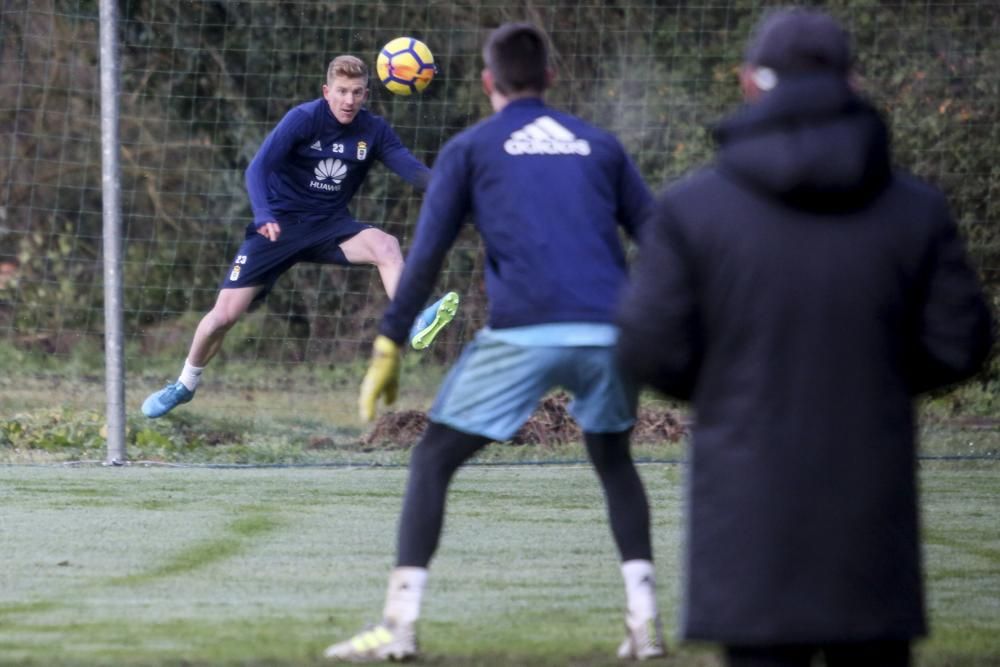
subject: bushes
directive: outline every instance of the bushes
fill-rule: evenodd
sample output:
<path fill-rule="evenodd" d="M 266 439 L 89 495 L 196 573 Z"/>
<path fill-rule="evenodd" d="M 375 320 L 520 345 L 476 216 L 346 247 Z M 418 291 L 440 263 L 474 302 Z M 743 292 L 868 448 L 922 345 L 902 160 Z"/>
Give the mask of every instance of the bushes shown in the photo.
<path fill-rule="evenodd" d="M 314 3 L 155 2 L 124 0 L 120 3 L 122 183 L 125 230 L 125 316 L 130 335 L 208 308 L 250 216 L 242 174 L 266 133 L 292 104 L 318 96 L 327 59 L 346 51 L 373 58 L 378 47 L 402 27 L 430 43 L 442 72 L 424 95 L 395 99 L 374 83 L 370 107 L 393 122 L 404 142 L 429 163 L 447 138 L 490 112 L 478 84 L 481 41 L 486 29 L 506 20 L 535 20 L 552 34 L 558 78 L 549 100 L 617 132 L 654 189 L 711 158 L 712 144 L 706 127 L 740 102 L 736 74 L 745 38 L 761 11 L 758 2 L 656 3 L 646 8 L 599 3 L 581 11 L 571 2 L 518 2 L 477 7 L 440 3 L 388 6 L 378 2 Z M 0 214 L 0 335 L 19 342 L 72 332 L 75 339 L 99 337 L 103 328 L 97 2 L 47 0 L 0 13 L 3 62 L 0 81 L 15 102 L 0 111 L 0 181 L 6 185 Z M 897 161 L 941 186 L 950 197 L 982 276 L 995 294 L 1000 286 L 1000 179 L 994 164 L 1000 144 L 1000 51 L 996 45 L 1000 16 L 981 3 L 953 5 L 840 0 L 823 4 L 854 32 L 863 87 L 892 122 Z M 311 358 L 325 362 L 356 355 L 356 340 L 366 340 L 385 298 L 371 271 L 302 268 L 286 278 L 268 301 L 268 311 L 295 324 L 294 337 L 314 340 Z M 356 217 L 379 224 L 409 244 L 420 196 L 378 167 L 351 206 Z M 471 238 L 453 250 L 441 287 L 461 290 L 473 326 L 482 320 L 481 253 Z"/>
<path fill-rule="evenodd" d="M 12 448 L 14 454 L 29 450 L 33 450 L 53 455 L 60 460 L 71 460 L 75 458 L 103 458 L 107 438 L 104 415 L 97 412 L 62 409 L 50 409 L 17 414 L 0 418 L 0 447 Z M 128 424 L 126 439 L 132 459 L 172 460 L 182 451 L 220 444 L 240 444 L 243 433 L 213 429 L 211 424 L 200 423 L 198 428 L 191 428 L 190 423 L 180 420 L 157 422 L 136 418 Z"/>

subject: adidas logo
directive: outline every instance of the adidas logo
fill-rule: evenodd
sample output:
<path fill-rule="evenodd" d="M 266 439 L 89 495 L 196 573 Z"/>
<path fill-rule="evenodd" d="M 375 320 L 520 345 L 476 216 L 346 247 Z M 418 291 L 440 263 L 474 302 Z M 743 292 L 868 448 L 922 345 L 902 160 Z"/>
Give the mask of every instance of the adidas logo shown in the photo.
<path fill-rule="evenodd" d="M 318 140 L 309 146 L 313 150 L 317 150 L 322 151 L 322 146 L 319 140 Z"/>
<path fill-rule="evenodd" d="M 572 154 L 585 156 L 590 154 L 589 142 L 578 138 L 571 132 L 549 116 L 541 116 L 521 129 L 512 133 L 509 139 L 504 142 L 504 150 L 511 155 L 561 155 Z"/>

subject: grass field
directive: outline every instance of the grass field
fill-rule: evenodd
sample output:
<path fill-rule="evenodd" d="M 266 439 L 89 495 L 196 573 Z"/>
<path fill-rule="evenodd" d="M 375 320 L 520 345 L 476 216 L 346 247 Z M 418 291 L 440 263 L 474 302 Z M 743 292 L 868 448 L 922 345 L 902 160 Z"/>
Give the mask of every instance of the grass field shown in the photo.
<path fill-rule="evenodd" d="M 404 484 L 408 442 L 369 444 L 356 414 L 357 382 L 365 366 L 284 369 L 244 367 L 216 369 L 195 401 L 162 420 L 146 420 L 137 411 L 144 396 L 176 372 L 175 359 L 131 378 L 127 390 L 129 467 L 105 468 L 89 463 L 105 459 L 102 374 L 90 366 L 49 368 L 42 359 L 26 366 L 34 370 L 0 377 L 0 665 L 251 666 L 322 665 L 322 648 L 378 618 L 394 549 L 395 524 Z M 598 485 L 588 466 L 550 464 L 586 459 L 579 442 L 558 445 L 488 446 L 477 465 L 462 472 L 453 486 L 443 547 L 434 563 L 421 631 L 425 665 L 610 665 L 621 634 L 622 587 Z M 995 386 L 979 385 L 924 403 L 921 412 L 921 453 L 930 457 L 972 457 L 977 460 L 925 460 L 922 465 L 928 594 L 933 636 L 917 647 L 920 667 L 982 667 L 1000 665 L 1000 433 Z M 661 606 L 672 629 L 678 608 L 682 463 L 685 442 L 652 442 L 634 446 L 638 459 L 659 462 L 641 467 L 652 498 Z M 399 409 L 424 410 L 440 378 L 440 368 L 411 365 L 405 370 Z M 666 665 L 705 667 L 718 665 L 712 648 L 682 645 Z M 214 468 L 190 464 L 314 465 L 309 467 Z M 25 367 L 19 356 L 10 367 Z"/>
<path fill-rule="evenodd" d="M 0 466 L 0 665 L 320 665 L 322 648 L 378 617 L 394 547 L 395 523 L 405 477 L 404 468 L 213 469 L 209 468 Z M 611 665 L 620 633 L 623 594 L 599 489 L 590 469 L 580 466 L 473 466 L 461 472 L 453 486 L 445 537 L 433 567 L 421 630 L 425 665 Z M 932 462 L 922 464 L 926 554 L 932 637 L 918 646 L 918 666 L 983 666 L 1000 664 L 1000 473 L 997 462 Z M 672 628 L 678 603 L 682 465 L 656 464 L 641 467 L 653 501 L 661 605 Z M 717 664 L 711 649 L 682 645 L 666 664 L 708 667 Z"/>
<path fill-rule="evenodd" d="M 186 463 L 293 464 L 406 464 L 410 442 L 368 444 L 363 441 L 370 430 L 357 416 L 357 386 L 365 366 L 360 362 L 353 368 L 285 370 L 284 375 L 251 368 L 255 374 L 233 372 L 232 367 L 213 373 L 193 401 L 158 421 L 144 418 L 139 408 L 147 393 L 163 386 L 163 379 L 174 377 L 168 371 L 130 378 L 126 394 L 128 460 Z M 33 372 L 0 374 L 0 464 L 102 461 L 106 458 L 102 377 L 97 371 L 66 373 L 37 368 Z M 929 456 L 1000 458 L 1000 394 L 995 387 L 967 386 L 959 393 L 923 403 L 921 410 L 921 454 Z M 400 398 L 392 409 L 422 411 L 430 406 L 443 369 L 432 366 L 415 366 L 404 369 Z M 489 448 L 485 455 L 498 462 L 582 460 L 586 457 L 578 441 L 559 446 Z M 635 455 L 642 460 L 676 460 L 684 457 L 684 442 L 635 442 Z M 640 413 L 650 406 L 684 409 L 651 395 L 645 395 Z M 0 368 L 5 362 L 0 345 Z"/>

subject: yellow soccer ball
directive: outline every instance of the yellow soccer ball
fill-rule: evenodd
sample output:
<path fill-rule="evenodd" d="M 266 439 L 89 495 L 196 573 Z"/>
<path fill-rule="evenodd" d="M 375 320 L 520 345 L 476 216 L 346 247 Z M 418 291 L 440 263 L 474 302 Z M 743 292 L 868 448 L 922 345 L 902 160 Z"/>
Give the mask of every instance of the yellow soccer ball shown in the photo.
<path fill-rule="evenodd" d="M 389 91 L 398 95 L 409 95 L 422 92 L 429 84 L 437 71 L 431 51 L 424 42 L 411 37 L 398 37 L 388 42 L 378 54 L 376 62 L 376 71 L 379 78 Z"/>

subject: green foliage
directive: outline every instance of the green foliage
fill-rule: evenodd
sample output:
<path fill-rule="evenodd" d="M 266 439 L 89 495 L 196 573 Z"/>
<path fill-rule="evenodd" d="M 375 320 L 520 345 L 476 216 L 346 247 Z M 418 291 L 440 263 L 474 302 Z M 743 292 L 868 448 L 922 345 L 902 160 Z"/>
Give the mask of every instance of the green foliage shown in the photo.
<path fill-rule="evenodd" d="M 85 329 L 94 307 L 100 308 L 103 302 L 102 284 L 93 273 L 93 265 L 87 248 L 78 242 L 73 223 L 65 218 L 52 218 L 43 221 L 29 232 L 18 237 L 15 257 L 19 270 L 12 279 L 0 286 L 0 302 L 17 299 L 19 306 L 11 326 L 22 331 L 64 331 Z"/>
<path fill-rule="evenodd" d="M 295 2 L 286 3 L 120 1 L 122 183 L 125 231 L 125 318 L 130 337 L 145 341 L 141 354 L 157 353 L 162 340 L 146 333 L 208 309 L 250 215 L 242 174 L 266 134 L 292 105 L 318 96 L 328 58 L 347 51 L 371 61 L 380 45 L 403 30 L 424 39 L 434 51 L 441 73 L 423 96 L 393 97 L 374 82 L 370 107 L 393 123 L 405 143 L 430 164 L 448 137 L 491 113 L 478 83 L 484 31 L 506 20 L 532 20 L 551 32 L 558 77 L 550 101 L 614 130 L 636 159 L 645 178 L 655 188 L 712 159 L 711 124 L 738 104 L 737 68 L 748 33 L 770 2 L 744 0 L 710 3 L 596 3 L 581 9 L 565 0 L 468 3 Z M 5 202 L 0 209 L 0 334 L 20 345 L 64 353 L 83 339 L 101 335 L 101 228 L 97 2 L 48 0 L 1 13 L 3 80 L 17 102 L 0 109 L 0 165 Z M 855 36 L 861 85 L 891 121 L 898 163 L 941 186 L 951 199 L 977 267 L 994 294 L 1000 289 L 1000 176 L 994 162 L 1000 143 L 1000 15 L 983 3 L 886 3 L 870 0 L 808 2 L 826 7 L 845 23 Z M 300 266 L 283 280 L 264 306 L 267 335 L 289 343 L 254 347 L 255 359 L 341 361 L 358 355 L 357 341 L 369 341 L 386 299 L 373 271 Z M 410 187 L 378 167 L 353 203 L 352 212 L 409 242 L 420 201 Z M 474 234 L 464 234 L 450 256 L 440 286 L 461 291 L 470 327 L 481 323 L 484 299 L 480 283 L 482 252 Z M 453 327 L 442 342 L 456 343 L 464 331 Z"/>
<path fill-rule="evenodd" d="M 106 445 L 100 432 L 103 425 L 103 419 L 95 413 L 75 413 L 65 410 L 49 410 L 39 413 L 18 415 L 0 420 L 0 446 L 9 447 L 16 449 L 37 449 L 45 451 L 70 450 L 74 452 L 99 451 Z"/>
<path fill-rule="evenodd" d="M 85 459 L 102 459 L 106 448 L 106 432 L 104 415 L 91 411 L 77 411 L 63 408 L 21 413 L 0 419 L 0 448 L 10 448 L 5 457 L 11 460 L 33 460 L 32 452 L 44 452 L 43 460 L 66 461 Z M 128 445 L 138 459 L 159 460 L 175 459 L 194 448 L 206 446 L 213 435 L 193 434 L 172 425 L 164 426 L 138 425 L 131 423 L 127 435 Z"/>
<path fill-rule="evenodd" d="M 11 458 L 18 458 L 16 454 L 35 450 L 52 455 L 51 460 L 65 460 L 102 458 L 106 447 L 105 416 L 92 410 L 77 410 L 66 408 L 50 408 L 0 417 L 0 448 L 9 448 Z M 232 445 L 227 455 L 233 456 L 233 449 L 238 450 L 247 432 L 222 420 L 184 418 L 154 421 L 139 417 L 129 420 L 126 436 L 127 445 L 131 459 L 161 461 L 177 460 L 194 452 L 202 452 L 219 445 Z"/>

